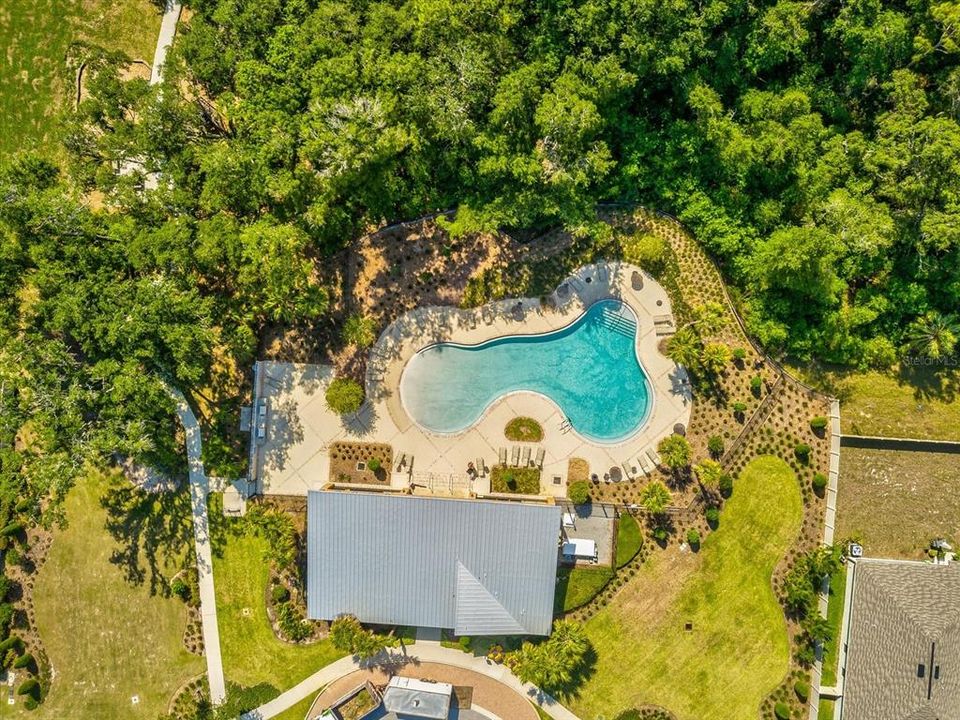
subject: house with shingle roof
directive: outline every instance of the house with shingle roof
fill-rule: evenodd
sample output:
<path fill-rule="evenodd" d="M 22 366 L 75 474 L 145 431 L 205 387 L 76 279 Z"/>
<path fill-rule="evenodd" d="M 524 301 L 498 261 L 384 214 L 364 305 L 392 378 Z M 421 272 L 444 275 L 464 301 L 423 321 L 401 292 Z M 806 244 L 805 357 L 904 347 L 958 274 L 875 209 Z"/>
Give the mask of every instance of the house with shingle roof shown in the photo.
<path fill-rule="evenodd" d="M 860 558 L 850 561 L 840 648 L 839 697 L 835 717 L 841 720 L 960 720 L 960 564 L 939 565 L 919 562 Z"/>

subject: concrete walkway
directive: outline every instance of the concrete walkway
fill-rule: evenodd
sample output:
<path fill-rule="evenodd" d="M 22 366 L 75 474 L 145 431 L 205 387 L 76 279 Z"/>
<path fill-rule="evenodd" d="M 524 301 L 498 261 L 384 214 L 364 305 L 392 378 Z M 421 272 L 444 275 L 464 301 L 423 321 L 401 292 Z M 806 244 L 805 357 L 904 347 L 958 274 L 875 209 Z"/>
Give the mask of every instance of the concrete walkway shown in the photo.
<path fill-rule="evenodd" d="M 202 440 L 199 425 L 193 412 L 182 393 L 168 384 L 167 390 L 176 403 L 178 415 L 185 431 L 188 461 L 191 501 L 194 529 L 201 611 L 202 629 L 211 703 L 216 706 L 224 702 L 226 694 L 216 610 L 216 603 L 209 532 L 207 500 L 209 485 L 201 460 Z"/>
<path fill-rule="evenodd" d="M 173 42 L 182 8 L 181 3 L 174 0 L 167 0 L 151 70 L 150 85 L 161 83 L 163 66 L 166 60 L 168 50 Z"/>
<path fill-rule="evenodd" d="M 490 662 L 484 657 L 477 657 L 459 650 L 443 647 L 435 642 L 417 642 L 407 647 L 405 662 L 436 663 L 472 671 L 501 683 L 538 706 L 555 720 L 581 720 L 556 700 L 531 684 L 519 681 L 507 667 Z M 266 704 L 241 716 L 241 720 L 269 720 L 315 693 L 319 693 L 324 687 L 348 674 L 362 668 L 352 657 L 345 657 L 326 666 L 297 685 Z"/>

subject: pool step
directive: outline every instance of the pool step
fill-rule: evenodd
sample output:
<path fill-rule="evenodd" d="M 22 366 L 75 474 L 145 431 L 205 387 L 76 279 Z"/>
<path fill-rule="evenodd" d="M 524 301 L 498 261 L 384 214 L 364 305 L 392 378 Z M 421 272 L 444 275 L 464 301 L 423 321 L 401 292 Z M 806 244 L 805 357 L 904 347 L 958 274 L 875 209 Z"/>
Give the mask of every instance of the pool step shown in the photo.
<path fill-rule="evenodd" d="M 634 337 L 636 333 L 636 323 L 615 312 L 602 310 L 598 318 L 598 322 L 605 327 L 626 336 Z"/>

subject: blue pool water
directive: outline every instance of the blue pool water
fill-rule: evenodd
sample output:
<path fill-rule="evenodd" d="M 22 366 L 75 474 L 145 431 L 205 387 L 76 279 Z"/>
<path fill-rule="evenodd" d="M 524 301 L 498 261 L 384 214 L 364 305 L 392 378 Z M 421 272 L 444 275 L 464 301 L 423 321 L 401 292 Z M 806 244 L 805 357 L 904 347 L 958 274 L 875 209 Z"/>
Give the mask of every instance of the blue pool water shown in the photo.
<path fill-rule="evenodd" d="M 505 336 L 475 346 L 444 342 L 423 349 L 410 359 L 401 379 L 400 392 L 404 406 L 418 424 L 431 431 L 448 434 L 464 430 L 480 419 L 490 404 L 509 392 L 526 391 L 539 393 L 553 401 L 578 433 L 593 440 L 609 443 L 629 436 L 644 423 L 652 404 L 652 389 L 635 353 L 636 319 L 629 307 L 612 299 L 593 304 L 583 315 L 566 328 L 546 334 Z"/>

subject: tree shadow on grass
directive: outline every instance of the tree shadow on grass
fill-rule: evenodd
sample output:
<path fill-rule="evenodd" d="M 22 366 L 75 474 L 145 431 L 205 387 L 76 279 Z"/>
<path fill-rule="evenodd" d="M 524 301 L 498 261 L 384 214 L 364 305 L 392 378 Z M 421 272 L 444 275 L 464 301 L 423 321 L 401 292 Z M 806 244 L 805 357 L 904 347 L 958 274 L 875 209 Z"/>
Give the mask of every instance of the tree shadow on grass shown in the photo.
<path fill-rule="evenodd" d="M 147 585 L 151 595 L 170 596 L 169 580 L 178 570 L 195 564 L 193 521 L 189 488 L 186 484 L 171 492 L 144 492 L 120 477 L 112 481 L 101 497 L 100 502 L 107 515 L 105 527 L 118 546 L 111 552 L 110 561 L 121 569 L 125 580 L 132 585 Z M 209 524 L 212 550 L 221 553 L 225 537 L 222 524 L 215 520 Z M 217 508 L 208 508 L 208 516 L 213 519 Z"/>
<path fill-rule="evenodd" d="M 960 372 L 956 368 L 921 365 L 913 365 L 902 363 L 896 378 L 901 385 L 909 385 L 913 390 L 914 400 L 921 401 L 937 400 L 948 403 L 952 402 L 957 399 L 960 382 Z"/>

